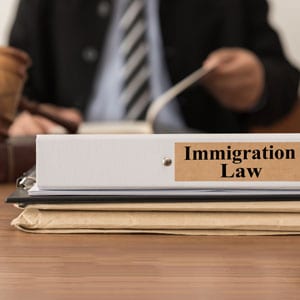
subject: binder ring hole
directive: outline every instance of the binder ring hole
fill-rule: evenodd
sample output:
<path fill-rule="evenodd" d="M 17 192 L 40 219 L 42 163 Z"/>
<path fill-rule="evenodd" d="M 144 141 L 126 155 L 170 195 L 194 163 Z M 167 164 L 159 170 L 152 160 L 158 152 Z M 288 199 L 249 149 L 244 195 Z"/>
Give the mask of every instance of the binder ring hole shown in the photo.
<path fill-rule="evenodd" d="M 172 159 L 168 158 L 164 158 L 163 161 L 163 165 L 166 167 L 168 167 L 172 165 Z"/>

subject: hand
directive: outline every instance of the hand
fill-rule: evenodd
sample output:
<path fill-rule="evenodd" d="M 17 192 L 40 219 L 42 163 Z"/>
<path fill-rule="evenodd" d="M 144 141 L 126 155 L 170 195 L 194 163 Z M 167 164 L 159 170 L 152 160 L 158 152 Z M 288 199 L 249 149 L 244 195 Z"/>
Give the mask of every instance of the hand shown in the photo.
<path fill-rule="evenodd" d="M 37 115 L 33 115 L 26 111 L 24 111 L 18 115 L 10 127 L 8 132 L 10 136 L 21 136 L 51 133 L 54 128 L 58 126 L 57 124 L 43 117 Z M 42 108 L 46 111 L 50 113 L 58 116 L 66 120 L 75 122 L 76 124 L 80 124 L 82 121 L 82 117 L 79 111 L 75 109 L 58 107 L 50 104 L 41 104 Z"/>
<path fill-rule="evenodd" d="M 214 67 L 216 68 L 203 80 L 203 84 L 211 93 L 219 101 L 226 107 L 235 111 L 242 112 L 250 111 L 257 106 L 264 90 L 265 80 L 264 68 L 258 57 L 250 51 L 240 48 L 225 48 L 214 51 L 211 55 L 210 54 L 202 66 L 209 68 Z"/>

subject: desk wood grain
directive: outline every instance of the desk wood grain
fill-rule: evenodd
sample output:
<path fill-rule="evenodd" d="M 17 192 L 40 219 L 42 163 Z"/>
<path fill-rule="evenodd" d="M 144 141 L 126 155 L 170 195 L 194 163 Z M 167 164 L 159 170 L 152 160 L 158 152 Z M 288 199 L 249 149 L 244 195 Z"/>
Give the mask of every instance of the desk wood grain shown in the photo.
<path fill-rule="evenodd" d="M 0 300 L 39 299 L 63 300 L 92 299 L 138 299 L 142 300 L 163 299 L 220 299 L 224 300 L 271 299 L 300 299 L 300 237 L 193 237 L 142 235 L 39 235 L 22 233 L 10 227 L 9 223 L 19 212 L 11 205 L 3 204 L 4 197 L 12 191 L 13 185 L 0 185 Z"/>

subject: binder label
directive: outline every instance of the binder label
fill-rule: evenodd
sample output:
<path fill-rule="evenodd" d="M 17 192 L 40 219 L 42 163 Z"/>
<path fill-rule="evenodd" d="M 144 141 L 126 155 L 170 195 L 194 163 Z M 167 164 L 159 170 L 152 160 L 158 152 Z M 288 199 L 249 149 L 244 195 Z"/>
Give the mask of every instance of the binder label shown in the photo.
<path fill-rule="evenodd" d="M 253 143 L 255 142 L 240 143 L 236 142 L 232 143 L 190 143 L 175 143 L 175 181 L 245 181 L 300 181 L 300 142 L 283 142 Z"/>

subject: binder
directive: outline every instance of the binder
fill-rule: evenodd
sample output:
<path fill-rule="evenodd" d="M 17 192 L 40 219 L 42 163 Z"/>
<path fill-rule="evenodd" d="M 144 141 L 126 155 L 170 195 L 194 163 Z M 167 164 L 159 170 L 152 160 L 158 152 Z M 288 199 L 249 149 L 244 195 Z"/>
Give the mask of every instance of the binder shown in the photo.
<path fill-rule="evenodd" d="M 286 189 L 300 190 L 300 134 L 230 134 L 226 135 L 196 134 L 186 134 L 170 135 L 48 135 L 41 135 L 37 137 L 37 185 L 40 190 L 133 190 L 157 190 L 182 189 L 186 190 L 199 189 Z"/>

